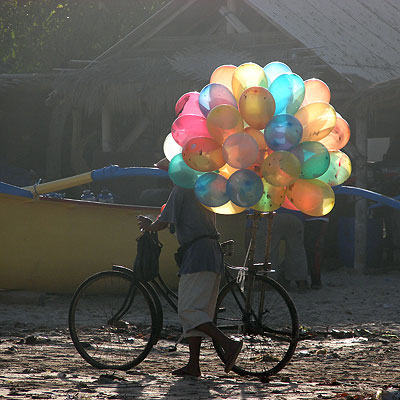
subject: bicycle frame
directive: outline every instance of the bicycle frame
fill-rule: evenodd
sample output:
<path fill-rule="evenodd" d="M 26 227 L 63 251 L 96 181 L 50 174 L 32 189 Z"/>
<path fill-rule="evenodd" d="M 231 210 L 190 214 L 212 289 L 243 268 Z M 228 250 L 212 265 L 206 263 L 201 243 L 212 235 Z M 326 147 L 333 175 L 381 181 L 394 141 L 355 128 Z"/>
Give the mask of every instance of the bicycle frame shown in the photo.
<path fill-rule="evenodd" d="M 244 288 L 246 295 L 241 291 L 242 300 L 246 300 L 244 310 L 241 303 L 234 292 L 232 293 L 238 306 L 241 310 L 243 314 L 243 323 L 246 331 L 251 329 L 251 316 L 259 325 L 264 313 L 263 307 L 264 301 L 264 287 L 261 288 L 261 294 L 257 313 L 252 307 L 252 296 L 255 276 L 260 272 L 260 267 L 263 266 L 263 272 L 268 271 L 264 267 L 270 265 L 269 260 L 270 236 L 273 213 L 266 213 L 256 212 L 248 217 L 253 219 L 252 224 L 250 241 L 244 267 L 247 271 L 247 275 Z M 178 296 L 174 291 L 169 288 L 160 275 L 147 283 L 142 282 L 153 298 L 157 299 L 160 294 L 167 302 L 174 312 L 178 312 L 177 304 Z M 264 264 L 254 264 L 255 240 L 259 222 L 266 214 L 269 219 L 267 238 L 267 249 Z M 132 270 L 126 267 L 117 265 L 113 265 L 113 270 L 123 272 L 129 275 L 132 279 L 132 286 L 122 306 L 110 320 L 111 321 L 120 319 L 129 309 L 133 302 L 135 293 L 134 288 L 135 281 Z M 225 261 L 225 276 L 228 282 L 236 278 L 228 271 L 235 268 Z"/>
<path fill-rule="evenodd" d="M 163 297 L 171 307 L 173 311 L 177 312 L 177 303 L 178 297 L 176 293 L 168 287 L 160 275 L 159 274 L 156 278 L 146 283 L 142 283 L 154 298 L 157 294 L 161 294 Z M 129 275 L 132 280 L 132 287 L 135 283 L 135 279 L 133 275 L 133 271 L 129 268 L 124 266 L 117 265 L 113 265 L 112 270 L 119 271 Z M 118 316 L 122 309 L 123 311 L 128 303 L 129 304 L 128 309 L 131 305 L 134 298 L 130 299 L 130 297 L 133 293 L 129 292 L 127 297 L 124 302 L 120 310 L 117 311 L 116 316 Z"/>

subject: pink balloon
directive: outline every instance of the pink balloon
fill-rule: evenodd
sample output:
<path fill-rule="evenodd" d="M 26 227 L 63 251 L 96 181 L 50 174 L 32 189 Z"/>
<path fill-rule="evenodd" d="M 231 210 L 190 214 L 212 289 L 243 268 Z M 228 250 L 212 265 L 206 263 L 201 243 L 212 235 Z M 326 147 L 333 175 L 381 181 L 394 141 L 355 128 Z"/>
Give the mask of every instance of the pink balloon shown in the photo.
<path fill-rule="evenodd" d="M 199 107 L 199 97 L 200 93 L 195 91 L 193 92 L 189 92 L 181 96 L 178 100 L 175 106 L 175 112 L 176 116 L 188 114 L 203 116 L 203 115 Z"/>
<path fill-rule="evenodd" d="M 195 137 L 211 137 L 211 136 L 207 128 L 207 120 L 202 116 L 188 114 L 179 116 L 173 123 L 171 128 L 171 132 L 173 137 L 176 142 L 183 147 L 188 140 Z"/>

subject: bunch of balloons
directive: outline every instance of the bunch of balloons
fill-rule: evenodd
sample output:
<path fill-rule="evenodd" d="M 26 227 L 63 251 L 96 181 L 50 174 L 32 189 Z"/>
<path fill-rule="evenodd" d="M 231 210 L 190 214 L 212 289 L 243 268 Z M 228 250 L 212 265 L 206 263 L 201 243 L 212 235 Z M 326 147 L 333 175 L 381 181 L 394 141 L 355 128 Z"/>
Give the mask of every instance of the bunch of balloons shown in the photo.
<path fill-rule="evenodd" d="M 348 179 L 351 173 L 351 163 L 349 157 L 341 150 L 347 143 L 350 137 L 350 126 L 335 110 L 330 103 L 330 90 L 324 82 L 314 78 L 305 81 L 282 62 L 274 61 L 263 67 L 251 62 L 237 66 L 223 65 L 215 69 L 208 84 L 199 92 L 187 92 L 176 102 L 175 111 L 177 116 L 164 142 L 164 152 L 169 162 L 169 175 L 174 184 L 187 188 L 193 188 L 199 200 L 203 205 L 220 214 L 235 214 L 250 208 L 263 212 L 272 211 L 282 207 L 299 210 L 311 216 L 321 216 L 331 212 L 335 199 L 331 186 L 340 185 Z"/>

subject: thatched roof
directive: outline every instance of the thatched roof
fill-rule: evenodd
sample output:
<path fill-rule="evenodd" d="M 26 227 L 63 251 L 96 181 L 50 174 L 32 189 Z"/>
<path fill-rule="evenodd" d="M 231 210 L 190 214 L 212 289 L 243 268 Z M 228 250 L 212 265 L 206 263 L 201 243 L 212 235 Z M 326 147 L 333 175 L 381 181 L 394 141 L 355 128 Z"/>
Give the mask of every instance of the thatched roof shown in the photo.
<path fill-rule="evenodd" d="M 218 34 L 179 38 L 175 37 L 159 38 L 150 41 L 146 49 L 136 48 L 127 49 L 102 61 L 93 63 L 82 70 L 71 71 L 60 74 L 55 82 L 55 89 L 58 96 L 72 105 L 82 108 L 91 113 L 107 104 L 111 110 L 125 113 L 134 110 L 138 112 L 157 110 L 158 113 L 163 110 L 171 112 L 177 99 L 186 92 L 195 90 L 199 91 L 207 84 L 214 69 L 223 64 L 232 64 L 237 65 L 251 61 L 263 66 L 269 62 L 279 60 L 288 63 L 297 74 L 311 74 L 304 78 L 315 77 L 319 73 L 314 70 L 321 62 L 310 55 L 295 57 L 296 50 L 309 51 L 303 48 L 297 50 L 294 42 L 290 41 L 289 50 L 282 43 L 278 44 L 271 39 L 267 41 L 264 33 L 248 33 L 246 34 Z"/>
<path fill-rule="evenodd" d="M 52 88 L 52 83 L 54 79 L 55 74 L 38 74 L 0 74 L 0 94 L 5 94 L 11 91 L 18 90 L 35 90 L 39 89 L 48 90 Z"/>
<path fill-rule="evenodd" d="M 73 106 L 82 108 L 90 114 L 106 105 L 113 111 L 124 113 L 141 112 L 151 113 L 155 111 L 159 112 L 164 110 L 171 113 L 178 98 L 185 93 L 190 91 L 199 90 L 208 83 L 212 71 L 220 64 L 236 62 L 241 63 L 249 60 L 250 56 L 247 52 L 230 51 L 214 46 L 209 47 L 205 49 L 189 49 L 169 56 L 163 55 L 139 55 L 126 58 L 109 59 L 93 64 L 87 69 L 66 72 L 59 74 L 54 84 L 55 91 L 52 95 Z M 136 51 L 138 55 L 144 52 Z"/>
<path fill-rule="evenodd" d="M 161 110 L 175 98 L 177 93 L 183 93 L 187 89 L 193 88 L 193 83 L 188 80 L 183 80 L 181 76 L 173 70 L 167 59 L 162 60 L 154 57 L 133 57 L 122 59 L 105 61 L 97 64 L 93 64 L 90 68 L 82 70 L 63 73 L 59 75 L 54 84 L 56 95 L 72 106 L 80 107 L 90 114 L 106 105 L 113 111 L 128 113 L 134 110 L 139 113 L 148 109 Z"/>

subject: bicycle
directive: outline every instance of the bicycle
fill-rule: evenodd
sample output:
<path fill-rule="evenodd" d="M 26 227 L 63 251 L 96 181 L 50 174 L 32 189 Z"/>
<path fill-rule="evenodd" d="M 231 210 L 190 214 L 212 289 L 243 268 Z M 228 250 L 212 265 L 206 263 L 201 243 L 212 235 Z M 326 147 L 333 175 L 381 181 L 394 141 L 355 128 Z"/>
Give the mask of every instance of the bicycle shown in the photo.
<path fill-rule="evenodd" d="M 127 370 L 137 365 L 146 358 L 154 345 L 158 342 L 163 326 L 163 309 L 159 296 L 163 297 L 173 310 L 177 313 L 177 294 L 168 287 L 160 275 L 149 282 L 140 282 L 134 279 L 132 270 L 123 266 L 114 265 L 112 270 L 99 272 L 88 278 L 76 290 L 71 301 L 68 320 L 71 338 L 78 352 L 88 363 L 97 368 Z M 253 215 L 252 233 L 244 267 L 235 267 L 225 261 L 225 285 L 221 288 L 218 296 L 214 321 L 218 327 L 230 336 L 243 340 L 244 345 L 233 369 L 237 374 L 264 377 L 276 374 L 289 362 L 295 350 L 299 337 L 299 324 L 296 308 L 289 294 L 280 284 L 267 275 L 271 270 L 268 263 L 254 264 L 255 236 L 259 220 L 264 214 L 258 212 Z M 228 241 L 221 244 L 225 256 L 233 253 L 233 241 Z M 273 213 L 267 213 L 270 217 L 266 257 L 267 261 L 269 250 L 269 239 Z M 213 343 L 219 357 L 223 360 L 223 351 L 217 344 Z"/>

